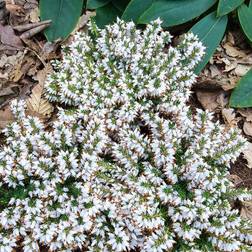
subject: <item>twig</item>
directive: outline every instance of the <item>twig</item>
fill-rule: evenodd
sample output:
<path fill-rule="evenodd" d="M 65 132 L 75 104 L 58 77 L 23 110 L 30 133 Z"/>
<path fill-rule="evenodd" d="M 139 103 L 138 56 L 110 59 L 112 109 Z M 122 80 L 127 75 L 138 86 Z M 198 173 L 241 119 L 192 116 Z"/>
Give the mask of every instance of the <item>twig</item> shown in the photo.
<path fill-rule="evenodd" d="M 48 24 L 48 26 L 51 22 L 51 20 L 47 20 L 43 21 L 34 23 L 25 24 L 16 26 L 13 27 L 13 29 L 18 31 L 21 32 L 29 30 L 36 27 L 42 26 Z"/>
<path fill-rule="evenodd" d="M 20 36 L 21 39 L 26 39 L 31 37 L 40 32 L 49 26 L 50 26 L 50 23 L 46 23 L 48 24 L 44 24 L 36 27 L 25 32 L 21 35 Z"/>

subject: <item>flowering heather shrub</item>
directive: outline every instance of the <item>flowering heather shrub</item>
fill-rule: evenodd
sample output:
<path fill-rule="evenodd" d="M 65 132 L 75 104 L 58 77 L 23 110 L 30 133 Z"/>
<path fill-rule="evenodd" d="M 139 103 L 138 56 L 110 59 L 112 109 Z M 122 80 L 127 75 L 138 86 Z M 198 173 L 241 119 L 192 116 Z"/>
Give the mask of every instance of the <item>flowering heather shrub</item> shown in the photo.
<path fill-rule="evenodd" d="M 172 47 L 170 34 L 161 30 L 159 19 L 152 23 L 143 32 L 136 29 L 133 23 L 118 22 L 100 31 L 94 24 L 90 28 L 90 35 L 77 34 L 73 43 L 65 49 L 63 62 L 55 64 L 56 72 L 48 78 L 47 95 L 49 100 L 68 105 L 66 109 L 60 109 L 57 120 L 47 130 L 37 118 L 25 116 L 23 103 L 14 102 L 11 106 L 18 121 L 5 128 L 6 142 L 0 153 L 0 251 L 10 251 L 20 243 L 26 251 L 38 251 L 39 244 L 49 246 L 52 251 L 71 251 L 78 248 L 94 252 L 119 251 L 144 251 L 151 252 L 174 251 L 251 251 L 252 239 L 251 223 L 240 218 L 237 211 L 232 209 L 230 202 L 236 198 L 244 199 L 250 197 L 249 193 L 235 190 L 231 182 L 227 179 L 229 163 L 236 159 L 246 142 L 235 128 L 227 132 L 221 125 L 212 122 L 212 114 L 198 110 L 193 115 L 186 103 L 190 94 L 190 88 L 195 79 L 193 69 L 203 54 L 203 47 L 192 34 L 187 34 L 177 47 Z"/>

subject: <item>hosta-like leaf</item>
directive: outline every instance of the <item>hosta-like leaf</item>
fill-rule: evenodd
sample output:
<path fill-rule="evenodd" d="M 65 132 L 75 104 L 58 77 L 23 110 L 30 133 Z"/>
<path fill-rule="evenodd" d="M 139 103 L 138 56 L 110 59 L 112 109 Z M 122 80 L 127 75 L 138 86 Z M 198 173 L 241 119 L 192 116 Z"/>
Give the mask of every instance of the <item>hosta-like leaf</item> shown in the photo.
<path fill-rule="evenodd" d="M 243 4 L 238 8 L 238 15 L 240 23 L 241 26 L 245 34 L 250 41 L 252 41 L 252 8 L 249 8 L 247 5 Z"/>
<path fill-rule="evenodd" d="M 205 47 L 206 47 L 205 54 L 202 60 L 198 65 L 195 70 L 195 74 L 199 74 L 215 51 L 223 36 L 226 29 L 228 19 L 227 16 L 220 17 L 216 17 L 216 12 L 213 12 L 206 16 L 193 26 L 190 31 L 197 35 L 198 37 L 202 42 Z"/>
<path fill-rule="evenodd" d="M 154 1 L 155 0 L 131 0 L 127 7 L 126 8 L 122 16 L 122 20 L 123 19 L 127 21 L 133 21 L 137 23 L 137 22 L 139 18 L 144 12 L 145 11 L 151 6 Z"/>
<path fill-rule="evenodd" d="M 184 23 L 200 15 L 210 8 L 216 1 L 214 0 L 189 0 L 191 1 L 185 0 L 158 0 L 153 2 L 151 6 L 139 17 L 138 23 L 143 24 L 149 23 L 151 21 L 157 18 L 161 18 L 163 21 L 163 26 L 166 27 L 177 25 Z"/>
<path fill-rule="evenodd" d="M 53 41 L 59 38 L 63 39 L 67 37 L 75 27 L 77 23 L 81 13 L 83 5 L 83 0 L 40 0 L 40 14 L 41 20 L 52 20 L 51 24 L 45 31 L 45 35 L 48 41 Z"/>
<path fill-rule="evenodd" d="M 220 16 L 221 16 L 225 15 L 229 13 L 241 5 L 244 1 L 245 0 L 219 0 L 217 11 L 217 15 Z"/>
<path fill-rule="evenodd" d="M 105 5 L 111 1 L 109 0 L 87 0 L 87 8 L 90 9 L 96 9 Z"/>
<path fill-rule="evenodd" d="M 230 100 L 230 106 L 235 107 L 241 108 L 244 107 L 252 107 L 252 68 L 249 72 L 241 78 L 236 87 L 232 93 Z"/>
<path fill-rule="evenodd" d="M 113 5 L 119 10 L 122 12 L 123 12 L 130 1 L 131 0 L 119 0 L 121 1 L 116 0 L 112 0 Z"/>
<path fill-rule="evenodd" d="M 117 19 L 116 18 L 121 16 L 121 12 L 111 3 L 108 3 L 108 4 L 104 6 L 97 9 L 96 8 L 96 13 L 95 20 L 98 27 L 103 28 L 104 26 L 113 22 Z"/>

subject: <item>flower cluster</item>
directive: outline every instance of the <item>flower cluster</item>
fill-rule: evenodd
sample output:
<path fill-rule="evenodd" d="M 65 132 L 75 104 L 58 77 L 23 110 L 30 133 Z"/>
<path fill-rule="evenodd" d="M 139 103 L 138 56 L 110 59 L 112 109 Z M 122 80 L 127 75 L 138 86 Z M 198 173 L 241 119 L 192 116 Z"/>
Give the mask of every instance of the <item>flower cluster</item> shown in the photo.
<path fill-rule="evenodd" d="M 47 128 L 35 117 L 25 116 L 23 102 L 14 102 L 12 108 L 18 120 L 5 128 L 6 142 L 0 151 L 0 251 L 11 251 L 20 244 L 25 251 L 39 251 L 39 245 L 47 246 L 52 251 L 72 251 L 76 249 L 83 249 L 90 252 L 125 251 L 159 252 L 166 251 L 251 251 L 252 241 L 251 222 L 242 220 L 236 210 L 232 209 L 231 200 L 238 197 L 243 198 L 251 197 L 248 193 L 235 190 L 227 177 L 230 161 L 235 161 L 246 142 L 235 129 L 227 131 L 217 123 L 212 123 L 212 114 L 199 110 L 193 113 L 186 103 L 190 95 L 190 88 L 195 80 L 193 69 L 202 57 L 204 49 L 195 36 L 187 33 L 176 47 L 172 46 L 170 33 L 162 31 L 159 19 L 154 21 L 143 31 L 137 30 L 134 24 L 118 20 L 116 23 L 101 30 L 91 23 L 89 34 L 77 34 L 74 41 L 69 47 L 65 48 L 62 62 L 54 63 L 55 73 L 50 76 L 47 83 L 47 96 L 49 100 L 66 105 L 64 109 L 60 107 L 57 119 Z"/>

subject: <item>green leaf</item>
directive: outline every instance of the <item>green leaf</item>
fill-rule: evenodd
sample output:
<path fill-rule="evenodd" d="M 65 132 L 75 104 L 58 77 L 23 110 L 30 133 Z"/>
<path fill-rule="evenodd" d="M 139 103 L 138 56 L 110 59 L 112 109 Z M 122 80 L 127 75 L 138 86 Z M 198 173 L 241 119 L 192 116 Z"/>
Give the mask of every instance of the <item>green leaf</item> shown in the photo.
<path fill-rule="evenodd" d="M 245 34 L 250 41 L 252 41 L 252 8 L 248 8 L 245 4 L 242 4 L 238 9 L 238 15 L 240 23 L 241 26 Z"/>
<path fill-rule="evenodd" d="M 131 0 L 127 7 L 126 8 L 122 16 L 122 20 L 123 19 L 126 21 L 132 21 L 137 22 L 137 21 L 144 11 L 145 11 L 151 6 L 154 1 L 155 0 Z"/>
<path fill-rule="evenodd" d="M 109 0 L 87 0 L 87 8 L 90 9 L 96 9 L 105 5 L 109 3 L 111 1 Z"/>
<path fill-rule="evenodd" d="M 199 74 L 215 51 L 223 36 L 226 29 L 228 19 L 227 16 L 217 17 L 216 16 L 216 12 L 213 12 L 206 16 L 198 22 L 192 27 L 190 31 L 197 35 L 199 39 L 200 39 L 205 47 L 206 47 L 205 54 L 202 60 L 198 65 L 194 71 L 197 74 Z"/>
<path fill-rule="evenodd" d="M 103 28 L 106 25 L 112 23 L 116 20 L 116 18 L 121 16 L 121 12 L 111 3 L 110 3 L 106 5 L 97 9 L 96 10 L 96 14 L 95 19 L 96 23 L 99 28 Z"/>
<path fill-rule="evenodd" d="M 252 11 L 252 0 L 250 0 L 249 7 Z"/>
<path fill-rule="evenodd" d="M 83 5 L 83 0 L 70 0 L 72 1 L 66 0 L 40 0 L 40 14 L 41 20 L 52 20 L 51 25 L 46 29 L 44 33 L 48 41 L 53 41 L 59 38 L 64 39 L 70 34 L 75 27 L 77 23 L 81 13 Z"/>
<path fill-rule="evenodd" d="M 252 107 L 252 69 L 251 69 L 241 78 L 236 87 L 233 91 L 231 95 L 230 102 L 230 106 L 233 107 L 241 108 L 246 107 Z"/>
<path fill-rule="evenodd" d="M 219 0 L 219 2 L 217 10 L 217 16 L 221 16 L 225 15 L 229 13 L 241 5 L 244 1 L 245 0 Z"/>
<path fill-rule="evenodd" d="M 119 10 L 122 12 L 124 11 L 130 0 L 119 0 L 121 1 L 116 0 L 112 0 L 113 5 Z"/>
<path fill-rule="evenodd" d="M 200 15 L 210 8 L 216 1 L 214 0 L 189 0 L 191 1 L 185 0 L 158 0 L 153 2 L 151 6 L 139 17 L 138 23 L 143 24 L 149 23 L 149 22 L 158 18 L 159 16 L 163 22 L 163 26 L 166 27 L 182 24 Z"/>

